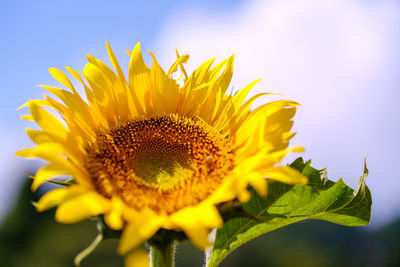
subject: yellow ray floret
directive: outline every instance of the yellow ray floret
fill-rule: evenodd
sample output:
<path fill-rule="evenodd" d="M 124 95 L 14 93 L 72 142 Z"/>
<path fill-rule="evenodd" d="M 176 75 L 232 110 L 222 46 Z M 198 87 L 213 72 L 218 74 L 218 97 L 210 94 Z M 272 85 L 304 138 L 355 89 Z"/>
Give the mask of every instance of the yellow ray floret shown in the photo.
<path fill-rule="evenodd" d="M 253 82 L 234 95 L 227 93 L 233 72 L 233 56 L 214 66 L 214 59 L 206 61 L 189 76 L 183 66 L 189 59 L 188 55 L 179 56 L 166 73 L 160 66 L 152 53 L 153 63 L 151 67 L 146 66 L 138 43 L 131 52 L 128 74 L 124 74 L 108 43 L 107 48 L 114 71 L 101 61 L 89 55 L 87 64 L 82 72 L 67 67 L 67 72 L 80 84 L 85 94 L 83 98 L 65 73 L 55 68 L 50 68 L 50 74 L 63 85 L 65 89 L 42 85 L 56 98 L 47 95 L 44 99 L 27 101 L 31 113 L 23 118 L 35 121 L 41 129 L 27 129 L 27 134 L 37 146 L 19 151 L 17 155 L 24 157 L 45 159 L 48 163 L 37 171 L 31 190 L 36 190 L 41 184 L 55 177 L 68 175 L 73 178 L 73 183 L 66 187 L 53 190 L 44 195 L 36 205 L 37 210 L 41 211 L 57 206 L 56 220 L 65 223 L 73 223 L 101 214 L 109 228 L 123 231 L 119 248 L 121 254 L 131 253 L 131 259 L 136 257 L 133 249 L 150 238 L 161 228 L 184 232 L 194 244 L 203 249 L 209 245 L 207 237 L 211 229 L 221 227 L 224 223 L 217 208 L 217 204 L 234 200 L 245 202 L 250 198 L 249 187 L 253 187 L 261 196 L 266 196 L 268 179 L 291 184 L 304 184 L 308 180 L 295 170 L 280 163 L 289 152 L 301 152 L 302 148 L 288 148 L 289 140 L 295 135 L 290 132 L 297 103 L 286 100 L 269 102 L 253 110 L 249 109 L 255 100 L 269 94 L 265 93 L 256 95 L 245 101 L 247 95 L 258 81 Z M 183 74 L 183 83 L 179 84 L 172 77 L 177 70 Z M 62 122 L 43 107 L 51 107 L 62 117 Z"/>

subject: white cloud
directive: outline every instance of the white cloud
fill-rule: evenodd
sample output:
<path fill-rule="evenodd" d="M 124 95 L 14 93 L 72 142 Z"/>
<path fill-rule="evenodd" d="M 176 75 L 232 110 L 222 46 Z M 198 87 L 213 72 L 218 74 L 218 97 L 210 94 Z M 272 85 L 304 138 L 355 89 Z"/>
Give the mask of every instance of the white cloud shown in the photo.
<path fill-rule="evenodd" d="M 346 182 L 355 187 L 362 170 L 362 159 L 367 152 L 371 176 L 368 183 L 372 189 L 374 199 L 373 222 L 381 223 L 394 214 L 400 215 L 400 207 L 392 204 L 400 200 L 395 188 L 400 188 L 400 176 L 397 172 L 399 140 L 396 133 L 400 130 L 396 101 L 400 96 L 399 89 L 400 54 L 398 50 L 400 39 L 398 28 L 400 20 L 400 3 L 393 1 L 352 1 L 344 0 L 328 1 L 308 0 L 304 1 L 281 0 L 277 1 L 250 1 L 231 13 L 219 13 L 187 8 L 179 10 L 171 16 L 158 41 L 157 55 L 165 56 L 160 60 L 165 66 L 174 60 L 173 46 L 177 46 L 183 53 L 188 53 L 192 56 L 188 69 L 215 55 L 221 59 L 236 53 L 235 71 L 232 86 L 237 90 L 256 78 L 264 77 L 253 94 L 260 91 L 278 92 L 302 104 L 295 119 L 295 129 L 298 133 L 293 143 L 304 145 L 307 149 L 306 158 L 311 158 L 317 167 L 327 167 L 330 178 L 344 176 Z"/>

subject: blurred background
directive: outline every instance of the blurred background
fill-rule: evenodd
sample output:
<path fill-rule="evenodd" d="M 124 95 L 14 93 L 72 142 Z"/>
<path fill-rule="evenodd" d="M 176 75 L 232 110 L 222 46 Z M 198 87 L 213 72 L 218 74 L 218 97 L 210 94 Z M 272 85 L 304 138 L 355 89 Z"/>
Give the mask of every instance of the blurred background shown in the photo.
<path fill-rule="evenodd" d="M 15 110 L 29 99 L 42 98 L 44 91 L 37 84 L 60 86 L 47 71 L 48 67 L 83 69 L 88 53 L 109 64 L 105 44 L 109 42 L 121 64 L 127 70 L 129 58 L 125 51 L 141 41 L 143 51 L 152 50 L 165 69 L 175 60 L 174 49 L 192 56 L 186 67 L 191 70 L 200 63 L 212 57 L 220 61 L 232 54 L 236 54 L 232 90 L 236 91 L 255 79 L 263 78 L 251 94 L 262 92 L 276 92 L 301 103 L 295 118 L 293 145 L 302 145 L 308 150 L 300 156 L 312 160 L 315 168 L 328 168 L 328 179 L 335 180 L 341 177 L 352 187 L 356 187 L 363 168 L 363 159 L 366 154 L 370 175 L 366 182 L 372 191 L 373 200 L 371 224 L 365 227 L 348 228 L 322 222 L 313 221 L 296 224 L 253 240 L 231 255 L 223 262 L 222 266 L 245 266 L 250 260 L 253 266 L 400 266 L 400 182 L 398 151 L 400 147 L 399 135 L 400 61 L 400 2 L 396 0 L 346 0 L 324 1 L 313 0 L 215 1 L 210 0 L 194 1 L 19 1 L 1 0 L 0 5 L 0 61 L 1 92 L 0 106 L 0 262 L 6 266 L 72 266 L 72 258 L 95 238 L 95 223 L 90 221 L 74 225 L 63 225 L 53 222 L 53 211 L 37 215 L 31 204 L 39 196 L 30 192 L 26 173 L 33 173 L 41 163 L 17 158 L 13 155 L 16 150 L 32 146 L 23 129 L 34 126 L 18 117 L 27 112 Z M 122 266 L 122 259 L 115 256 L 116 242 L 110 241 L 83 262 L 82 266 Z M 178 249 L 177 266 L 202 266 L 202 253 L 185 242 Z M 151 65 L 151 57 L 146 53 L 145 60 Z M 295 155 L 286 160 L 289 162 L 299 155 Z"/>

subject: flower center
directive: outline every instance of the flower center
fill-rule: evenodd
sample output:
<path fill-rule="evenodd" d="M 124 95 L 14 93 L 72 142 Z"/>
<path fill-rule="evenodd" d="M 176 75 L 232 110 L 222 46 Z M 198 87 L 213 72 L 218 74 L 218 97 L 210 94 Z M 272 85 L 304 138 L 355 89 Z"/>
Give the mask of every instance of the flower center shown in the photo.
<path fill-rule="evenodd" d="M 148 207 L 159 213 L 163 212 L 170 214 L 187 206 L 195 205 L 215 191 L 233 167 L 233 150 L 227 139 L 221 136 L 205 123 L 173 114 L 168 116 L 162 116 L 129 122 L 114 128 L 108 132 L 99 134 L 89 150 L 88 157 L 85 165 L 91 175 L 94 186 L 99 193 L 108 198 L 118 196 L 128 205 L 138 210 Z"/>

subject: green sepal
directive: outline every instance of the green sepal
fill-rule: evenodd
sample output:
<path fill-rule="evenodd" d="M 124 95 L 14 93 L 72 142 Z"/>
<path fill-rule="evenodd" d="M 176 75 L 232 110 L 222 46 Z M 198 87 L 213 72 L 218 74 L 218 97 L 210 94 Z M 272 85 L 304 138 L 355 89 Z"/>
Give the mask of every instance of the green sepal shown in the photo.
<path fill-rule="evenodd" d="M 47 182 L 58 185 L 63 186 L 68 186 L 73 184 L 77 184 L 76 183 L 75 179 L 71 178 L 66 180 L 56 179 L 48 179 Z"/>
<path fill-rule="evenodd" d="M 154 236 L 149 239 L 148 242 L 150 246 L 163 247 L 167 244 L 173 243 L 175 241 L 181 242 L 188 239 L 184 232 L 180 231 L 169 230 L 163 229 L 159 229 Z"/>

